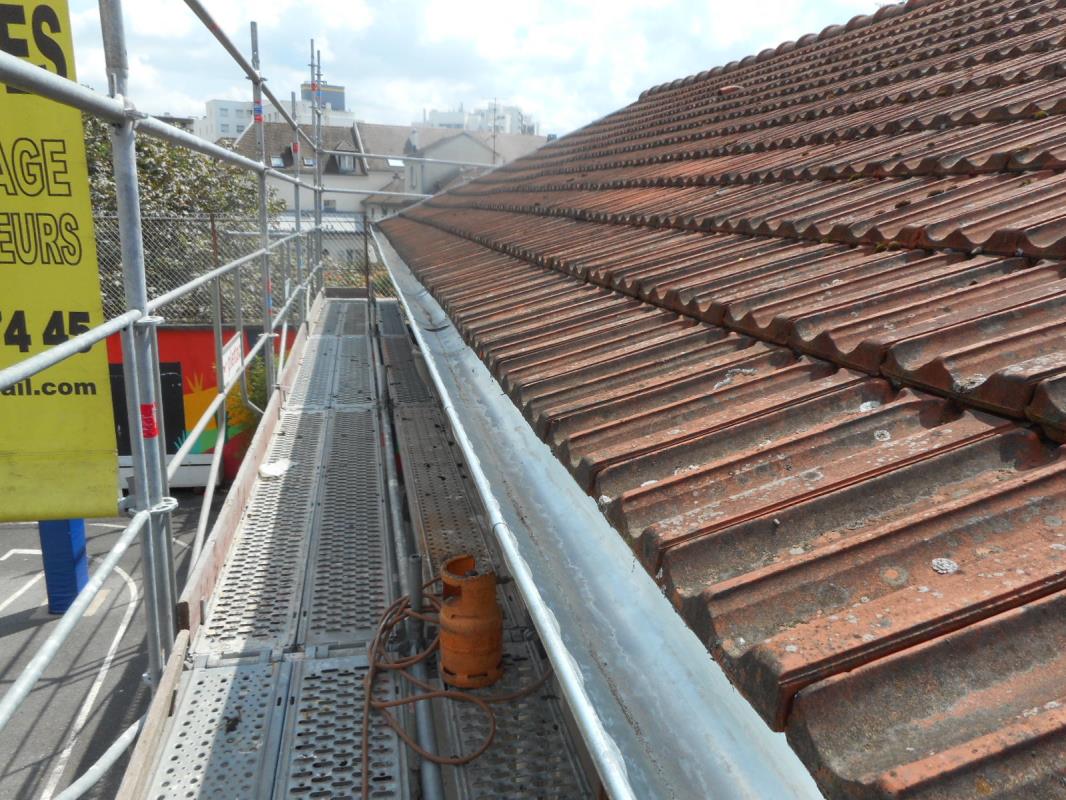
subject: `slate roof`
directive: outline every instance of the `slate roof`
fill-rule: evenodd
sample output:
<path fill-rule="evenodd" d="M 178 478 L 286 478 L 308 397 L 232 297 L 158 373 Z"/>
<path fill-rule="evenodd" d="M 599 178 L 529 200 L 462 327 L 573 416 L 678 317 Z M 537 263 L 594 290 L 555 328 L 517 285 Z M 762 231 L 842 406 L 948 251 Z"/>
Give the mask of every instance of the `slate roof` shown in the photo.
<path fill-rule="evenodd" d="M 428 200 L 382 227 L 544 440 L 591 495 L 735 684 L 774 729 L 783 730 L 828 797 L 1066 797 L 1066 457 L 1066 174 L 1066 3 L 1061 0 L 909 0 L 732 64 L 649 90 L 631 105 L 464 186 Z"/>

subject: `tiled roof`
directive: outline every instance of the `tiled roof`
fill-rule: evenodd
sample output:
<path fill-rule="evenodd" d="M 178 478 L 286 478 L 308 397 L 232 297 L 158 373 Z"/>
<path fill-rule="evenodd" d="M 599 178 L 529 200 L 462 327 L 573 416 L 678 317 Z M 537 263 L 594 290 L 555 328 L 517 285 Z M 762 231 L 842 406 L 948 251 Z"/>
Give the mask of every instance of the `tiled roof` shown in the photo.
<path fill-rule="evenodd" d="M 291 171 L 293 132 L 287 123 L 263 122 L 267 157 L 282 157 L 285 161 L 284 171 Z M 325 149 L 356 151 L 352 125 L 323 125 L 321 129 L 322 145 Z M 254 125 L 250 125 L 235 142 L 234 149 L 240 154 L 258 161 L 260 156 Z M 313 139 L 313 125 L 299 125 L 300 129 Z M 304 157 L 312 157 L 311 149 L 304 140 L 301 144 Z M 312 168 L 302 167 L 305 173 Z"/>
<path fill-rule="evenodd" d="M 398 207 L 411 204 L 416 200 L 414 198 L 375 194 L 373 195 L 367 195 L 364 199 L 364 204 L 368 203 L 372 203 L 384 206 L 394 206 Z M 407 188 L 405 180 L 398 174 L 393 176 L 391 180 L 380 188 L 382 191 L 391 192 L 407 192 Z"/>
<path fill-rule="evenodd" d="M 357 126 L 365 152 L 398 155 L 408 154 L 407 142 L 416 128 L 412 126 L 401 126 L 358 122 Z M 423 147 L 441 140 L 454 137 L 462 132 L 452 129 L 429 127 L 418 127 L 419 144 Z M 369 163 L 371 171 L 395 171 L 396 167 L 389 166 L 384 159 L 370 159 Z"/>
<path fill-rule="evenodd" d="M 481 143 L 492 152 L 493 138 L 491 132 L 473 131 L 425 126 L 400 126 L 358 122 L 357 127 L 366 152 L 401 155 L 421 154 L 431 150 L 436 145 L 458 136 L 466 135 Z M 531 153 L 546 142 L 545 137 L 522 134 L 497 134 L 495 144 L 499 163 L 505 163 Z M 385 171 L 394 169 L 380 159 L 370 159 L 370 170 Z M 417 147 L 408 146 L 413 133 L 417 141 Z"/>
<path fill-rule="evenodd" d="M 771 726 L 784 731 L 829 797 L 1066 797 L 1066 459 L 1058 442 L 1066 440 L 1066 7 L 1064 0 L 911 0 L 728 66 L 647 91 L 635 104 L 384 224 L 388 236 L 546 442 L 591 495 L 735 683 Z"/>

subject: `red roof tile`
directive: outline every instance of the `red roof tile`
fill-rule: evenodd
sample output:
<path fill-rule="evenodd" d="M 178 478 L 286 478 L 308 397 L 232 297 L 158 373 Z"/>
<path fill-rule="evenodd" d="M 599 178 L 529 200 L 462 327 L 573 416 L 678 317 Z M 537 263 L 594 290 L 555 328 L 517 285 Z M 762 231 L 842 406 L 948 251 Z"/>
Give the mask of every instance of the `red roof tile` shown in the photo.
<path fill-rule="evenodd" d="M 1066 797 L 1065 696 L 1066 462 L 1058 444 L 1066 436 L 1066 94 L 1064 0 L 911 0 L 744 60 L 650 90 L 624 109 L 385 224 L 387 235 L 546 442 L 592 496 L 735 683 L 773 727 L 783 729 L 830 797 Z"/>

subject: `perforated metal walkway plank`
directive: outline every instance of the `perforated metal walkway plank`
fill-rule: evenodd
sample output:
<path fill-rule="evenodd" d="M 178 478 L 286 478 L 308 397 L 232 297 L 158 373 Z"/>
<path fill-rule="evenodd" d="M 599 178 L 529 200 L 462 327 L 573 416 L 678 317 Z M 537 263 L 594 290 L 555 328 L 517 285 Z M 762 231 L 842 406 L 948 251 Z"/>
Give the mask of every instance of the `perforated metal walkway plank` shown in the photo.
<path fill-rule="evenodd" d="M 156 800 L 199 798 L 246 798 L 270 796 L 280 737 L 291 664 L 286 662 L 234 664 L 209 668 L 195 668 L 183 673 L 177 694 L 174 713 L 164 734 L 165 742 L 147 796 Z"/>
<path fill-rule="evenodd" d="M 378 323 L 380 334 L 385 337 L 397 336 L 406 338 L 408 334 L 398 301 L 390 299 L 382 299 L 377 302 Z"/>
<path fill-rule="evenodd" d="M 363 686 L 367 665 L 365 646 L 382 611 L 394 598 L 384 500 L 381 437 L 365 300 L 329 300 L 308 339 L 296 374 L 202 624 L 192 644 L 149 784 L 151 798 L 359 797 L 362 787 L 361 769 Z M 395 734 L 379 718 L 371 724 L 372 797 L 409 797 L 404 753 Z M 396 685 L 385 675 L 375 689 L 381 700 L 396 697 Z"/>
<path fill-rule="evenodd" d="M 316 502 L 327 421 L 325 412 L 284 412 L 260 471 L 286 470 L 276 477 L 259 477 L 254 487 L 208 609 L 207 616 L 192 645 L 193 654 L 224 656 L 256 654 L 266 651 L 277 654 L 295 645 L 300 606 Z"/>
<path fill-rule="evenodd" d="M 365 649 L 382 611 L 396 597 L 385 495 L 380 402 L 376 394 L 374 351 L 365 301 L 329 300 L 311 333 L 207 612 L 193 643 L 156 756 L 149 798 L 353 798 L 361 795 L 364 682 L 368 666 Z M 448 556 L 467 551 L 498 572 L 502 564 L 484 528 L 482 512 L 435 396 L 422 380 L 398 308 L 381 315 L 380 338 L 412 522 L 435 572 Z M 462 798 L 577 798 L 591 795 L 562 711 L 549 683 L 527 697 L 497 706 L 497 730 L 493 747 L 469 766 L 446 770 L 451 796 Z M 502 583 L 498 590 L 505 617 L 504 678 L 483 695 L 511 694 L 538 681 L 548 666 L 514 588 Z M 370 721 L 370 779 L 374 798 L 410 797 L 408 757 L 396 734 L 377 716 Z M 470 703 L 441 703 L 442 753 L 473 753 L 487 734 L 487 719 Z M 400 688 L 387 672 L 374 685 L 380 700 L 395 698 Z"/>
<path fill-rule="evenodd" d="M 415 386 L 393 395 L 393 413 L 413 529 L 436 574 L 445 559 L 463 553 L 473 554 L 480 564 L 502 574 L 502 563 L 486 532 L 459 450 L 451 438 L 444 415 L 436 405 L 402 402 L 425 387 Z M 527 697 L 495 706 L 497 727 L 494 742 L 487 752 L 466 766 L 444 769 L 461 798 L 576 798 L 592 796 L 550 681 Z M 496 589 L 504 615 L 504 677 L 493 687 L 473 692 L 487 697 L 513 694 L 531 685 L 543 676 L 547 663 L 536 642 L 535 633 L 512 586 L 504 583 Z M 441 705 L 449 743 L 459 756 L 476 752 L 489 732 L 488 722 L 482 711 L 470 703 L 448 703 Z"/>
<path fill-rule="evenodd" d="M 359 798 L 363 786 L 362 761 L 363 710 L 368 662 L 364 654 L 344 657 L 308 660 L 294 664 L 274 794 L 274 798 Z M 378 714 L 371 719 L 369 759 L 373 798 L 407 798 L 405 751 L 395 733 Z M 379 701 L 396 698 L 396 685 L 391 675 L 385 674 L 375 681 L 375 696 Z"/>
<path fill-rule="evenodd" d="M 384 564 L 387 553 L 380 446 L 365 301 L 330 300 L 305 349 L 279 425 L 273 437 L 203 625 L 191 648 L 194 655 L 235 656 L 298 651 L 310 645 L 347 644 L 366 640 L 377 617 L 392 598 Z"/>
<path fill-rule="evenodd" d="M 457 454 L 449 443 L 446 422 L 439 409 L 430 405 L 409 405 L 396 403 L 393 416 L 407 494 L 407 502 L 414 530 L 435 574 L 439 571 L 445 560 L 460 553 L 469 553 L 481 563 L 491 560 L 485 542 L 477 532 L 479 528 L 476 508 L 466 489 Z"/>
<path fill-rule="evenodd" d="M 361 759 L 366 655 L 354 655 L 334 658 L 248 663 L 193 668 L 183 675 L 163 752 L 147 796 L 156 800 L 199 798 L 359 798 L 363 780 Z M 405 754 L 395 733 L 377 716 L 370 726 L 370 771 L 374 798 L 407 798 Z M 396 699 L 396 685 L 388 674 L 375 683 L 375 697 L 380 700 Z"/>
<path fill-rule="evenodd" d="M 298 640 L 302 646 L 343 645 L 368 641 L 381 614 L 394 597 L 388 567 L 389 544 L 384 505 L 379 423 L 376 410 L 370 406 L 357 409 L 348 408 L 331 411 L 327 439 L 329 445 L 323 454 L 318 497 Z"/>
<path fill-rule="evenodd" d="M 394 405 L 428 404 L 435 405 L 437 400 L 420 375 L 416 362 L 416 357 L 409 340 L 406 336 L 383 336 L 381 340 L 382 354 L 386 370 L 386 378 L 389 395 Z"/>

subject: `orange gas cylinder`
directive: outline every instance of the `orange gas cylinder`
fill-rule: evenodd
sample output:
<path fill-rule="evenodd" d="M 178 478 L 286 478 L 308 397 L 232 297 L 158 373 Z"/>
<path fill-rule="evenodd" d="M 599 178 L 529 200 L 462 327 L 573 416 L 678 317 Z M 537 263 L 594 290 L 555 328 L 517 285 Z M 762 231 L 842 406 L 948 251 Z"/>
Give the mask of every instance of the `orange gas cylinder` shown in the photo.
<path fill-rule="evenodd" d="M 447 683 L 458 688 L 480 688 L 494 684 L 502 676 L 502 613 L 496 598 L 496 579 L 494 573 L 478 573 L 474 557 L 462 554 L 449 560 L 442 566 L 443 601 L 440 613 L 440 645 L 442 678 Z"/>

